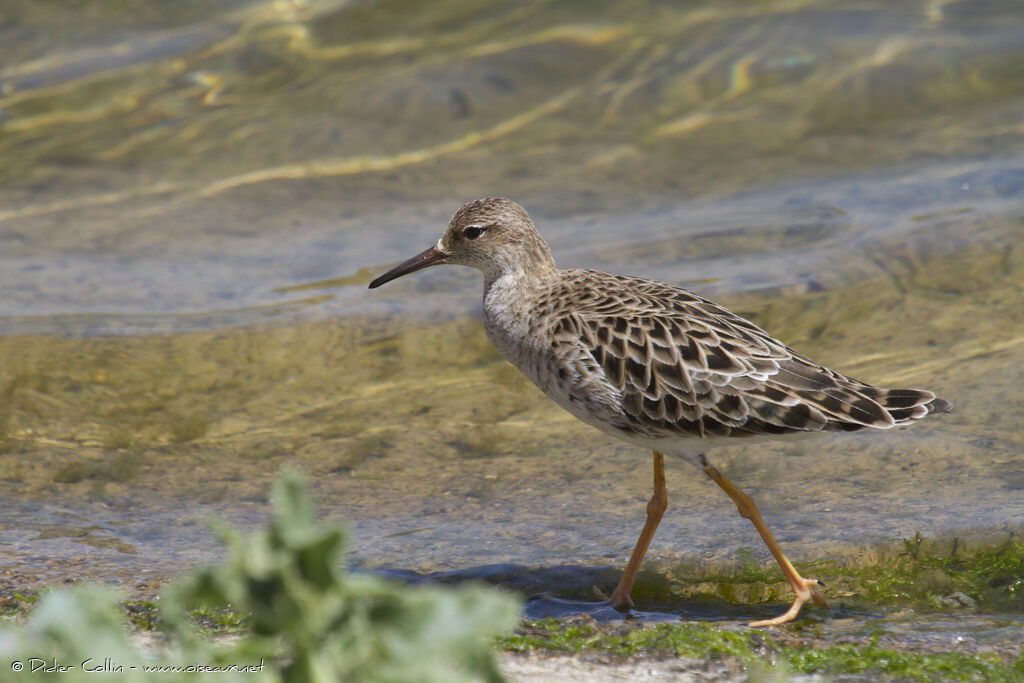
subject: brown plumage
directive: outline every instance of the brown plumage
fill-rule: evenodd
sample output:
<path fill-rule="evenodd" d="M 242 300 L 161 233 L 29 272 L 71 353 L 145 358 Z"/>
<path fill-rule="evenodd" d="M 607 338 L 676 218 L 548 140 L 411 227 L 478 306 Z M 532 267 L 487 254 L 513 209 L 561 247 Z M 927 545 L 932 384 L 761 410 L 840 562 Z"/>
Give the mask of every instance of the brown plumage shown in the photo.
<path fill-rule="evenodd" d="M 923 389 L 881 389 L 830 370 L 791 349 L 749 321 L 696 294 L 663 283 L 597 271 L 557 269 L 549 249 L 522 208 L 508 199 L 494 198 L 469 202 L 457 211 L 438 244 L 373 280 L 371 288 L 423 267 L 445 263 L 473 266 L 484 272 L 484 324 L 489 337 L 502 354 L 557 403 L 583 421 L 621 439 L 654 451 L 655 491 L 648 508 L 648 518 L 626 570 L 609 603 L 628 611 L 633 580 L 667 503 L 662 452 L 680 456 L 700 468 L 734 500 L 741 515 L 751 520 L 775 557 L 797 596 L 791 608 L 782 616 L 751 625 L 776 625 L 793 619 L 807 599 L 825 605 L 815 589 L 817 582 L 800 577 L 775 542 L 752 500 L 725 479 L 708 461 L 704 452 L 738 437 L 778 438 L 789 435 L 894 428 L 934 413 L 950 411 L 952 404 Z"/>
<path fill-rule="evenodd" d="M 548 300 L 547 335 L 552 339 L 551 354 L 554 366 L 573 368 L 568 381 L 569 401 L 585 403 L 587 386 L 578 379 L 589 373 L 599 373 L 618 393 L 622 412 L 617 424 L 620 429 L 652 438 L 695 437 L 742 437 L 823 431 L 852 431 L 866 428 L 887 429 L 930 414 L 949 410 L 951 405 L 928 391 L 909 389 L 880 389 L 825 368 L 778 341 L 757 326 L 714 303 L 682 289 L 652 281 L 594 271 L 569 270 L 562 273 Z M 585 348 L 593 362 L 580 361 L 579 347 Z"/>

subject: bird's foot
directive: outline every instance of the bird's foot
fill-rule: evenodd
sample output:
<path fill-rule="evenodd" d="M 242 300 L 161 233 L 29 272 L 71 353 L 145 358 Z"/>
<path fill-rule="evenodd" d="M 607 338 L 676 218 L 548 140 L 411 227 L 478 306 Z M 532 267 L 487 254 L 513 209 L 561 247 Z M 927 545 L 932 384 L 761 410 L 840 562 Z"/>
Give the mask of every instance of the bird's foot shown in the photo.
<path fill-rule="evenodd" d="M 817 580 L 798 577 L 796 582 L 791 582 L 795 595 L 794 602 L 787 612 L 775 618 L 752 622 L 748 626 L 755 627 L 764 627 L 780 625 L 794 620 L 798 615 L 803 605 L 809 600 L 822 607 L 828 608 L 828 602 L 820 595 L 816 589 L 824 584 Z"/>
<path fill-rule="evenodd" d="M 609 597 L 605 602 L 605 604 L 624 614 L 628 614 L 635 606 L 629 593 L 621 593 L 618 591 L 614 591 L 610 599 Z"/>

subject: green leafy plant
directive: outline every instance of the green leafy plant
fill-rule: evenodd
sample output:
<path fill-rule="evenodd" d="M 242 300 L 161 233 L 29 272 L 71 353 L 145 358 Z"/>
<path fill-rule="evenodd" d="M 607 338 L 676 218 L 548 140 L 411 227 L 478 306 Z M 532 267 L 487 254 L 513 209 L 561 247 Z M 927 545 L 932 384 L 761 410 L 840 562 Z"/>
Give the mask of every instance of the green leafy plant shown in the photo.
<path fill-rule="evenodd" d="M 512 631 L 518 615 L 518 600 L 492 588 L 471 585 L 457 588 L 410 587 L 367 575 L 355 575 L 340 571 L 338 558 L 345 542 L 342 530 L 317 524 L 314 507 L 297 475 L 288 473 L 275 483 L 273 491 L 275 514 L 268 527 L 247 537 L 224 527 L 219 532 L 231 552 L 222 564 L 196 571 L 169 591 L 161 602 L 161 619 L 167 642 L 147 652 L 133 646 L 125 632 L 122 614 L 110 592 L 94 587 L 46 595 L 22 626 L 0 630 L 0 665 L 14 671 L 16 661 L 34 681 L 59 676 L 61 681 L 96 680 L 83 666 L 109 665 L 121 680 L 142 680 L 158 670 L 179 672 L 176 680 L 335 682 L 340 681 L 409 682 L 503 680 L 492 653 L 495 636 Z M 196 627 L 189 615 L 196 610 L 207 613 L 222 611 L 245 615 L 245 628 L 237 638 L 216 640 Z M 48 672 L 32 665 L 73 666 L 71 670 Z"/>

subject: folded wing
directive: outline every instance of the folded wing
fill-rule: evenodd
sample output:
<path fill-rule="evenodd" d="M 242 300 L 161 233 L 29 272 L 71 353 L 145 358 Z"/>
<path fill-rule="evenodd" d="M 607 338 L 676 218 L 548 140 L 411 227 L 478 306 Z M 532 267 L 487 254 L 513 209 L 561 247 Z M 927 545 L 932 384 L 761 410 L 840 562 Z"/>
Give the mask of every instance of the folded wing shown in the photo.
<path fill-rule="evenodd" d="M 604 382 L 606 393 L 616 396 L 621 414 L 617 427 L 655 437 L 683 433 L 698 437 L 764 435 L 820 431 L 852 431 L 865 428 L 886 429 L 931 413 L 950 410 L 950 404 L 927 391 L 910 389 L 886 390 L 843 376 L 795 352 L 747 320 L 691 292 L 652 281 L 600 273 L 592 279 L 590 271 L 571 271 L 575 277 L 560 286 L 574 286 L 577 297 L 571 310 L 559 311 L 549 319 L 557 366 L 569 368 L 570 399 L 573 391 L 592 396 L 594 382 Z M 593 281 L 576 284 L 578 277 Z"/>

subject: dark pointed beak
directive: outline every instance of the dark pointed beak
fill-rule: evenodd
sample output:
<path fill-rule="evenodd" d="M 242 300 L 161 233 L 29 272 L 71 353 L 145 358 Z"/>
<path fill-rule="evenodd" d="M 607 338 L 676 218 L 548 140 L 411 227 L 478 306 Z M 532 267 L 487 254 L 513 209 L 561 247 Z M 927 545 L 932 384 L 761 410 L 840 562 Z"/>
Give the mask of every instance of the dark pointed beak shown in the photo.
<path fill-rule="evenodd" d="M 444 262 L 445 254 L 438 250 L 435 245 L 400 264 L 376 278 L 369 285 L 370 289 L 376 288 L 392 280 L 412 272 L 434 265 L 439 264 Z"/>

